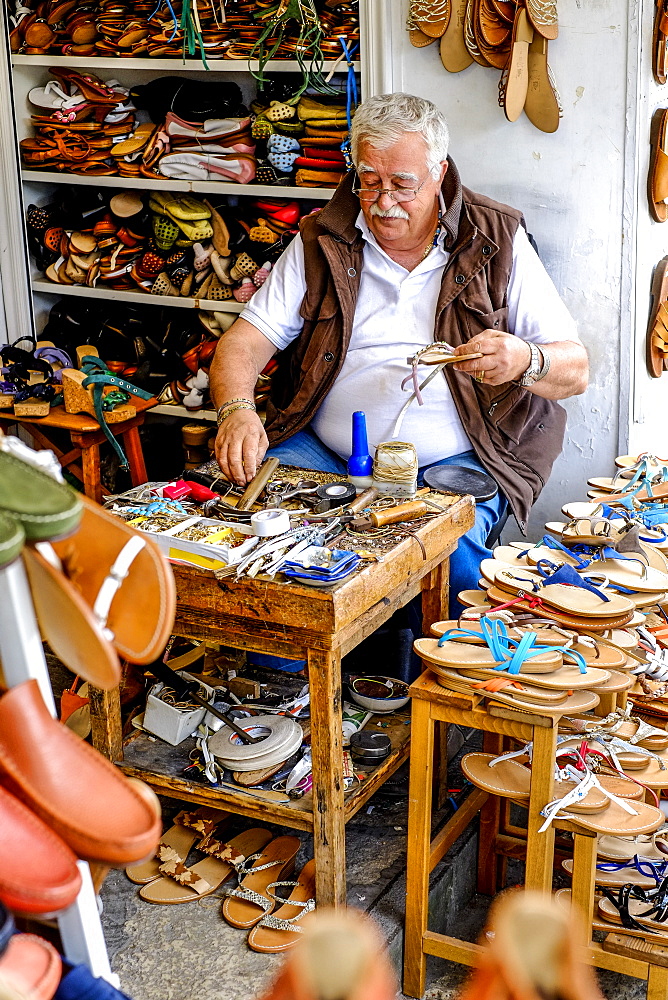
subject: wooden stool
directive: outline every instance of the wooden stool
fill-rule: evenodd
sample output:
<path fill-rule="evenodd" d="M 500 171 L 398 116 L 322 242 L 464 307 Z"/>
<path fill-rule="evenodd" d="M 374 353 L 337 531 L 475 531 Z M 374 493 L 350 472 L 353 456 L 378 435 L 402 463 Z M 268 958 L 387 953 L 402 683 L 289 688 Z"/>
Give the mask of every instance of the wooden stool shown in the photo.
<path fill-rule="evenodd" d="M 650 956 L 637 958 L 613 952 L 591 941 L 597 855 L 597 834 L 566 821 L 555 820 L 545 832 L 538 833 L 543 821 L 539 811 L 554 798 L 554 767 L 559 719 L 522 712 L 500 704 L 486 703 L 477 695 L 454 694 L 439 684 L 429 670 L 411 685 L 412 706 L 404 962 L 404 994 L 416 998 L 424 995 L 427 954 L 462 964 L 473 965 L 481 949 L 479 945 L 428 930 L 429 874 L 480 811 L 478 891 L 492 896 L 501 887 L 502 855 L 526 858 L 525 888 L 548 892 L 552 890 L 556 830 L 573 834 L 572 903 L 584 915 L 582 942 L 595 966 L 648 980 L 647 1000 L 668 1000 L 668 969 L 651 963 Z M 501 818 L 508 801 L 476 788 L 432 841 L 431 820 L 434 769 L 433 760 L 434 735 L 439 724 L 451 723 L 484 731 L 486 752 L 501 753 L 504 735 L 533 744 L 527 831 L 511 828 L 515 836 L 500 835 Z"/>
<path fill-rule="evenodd" d="M 4 429 L 14 424 L 21 424 L 30 435 L 39 449 L 53 449 L 63 469 L 70 469 L 83 484 L 85 495 L 100 503 L 104 497 L 101 482 L 99 445 L 108 440 L 96 419 L 86 414 L 68 414 L 61 405 L 52 407 L 48 416 L 41 418 L 16 416 L 11 412 L 0 412 L 0 428 Z M 122 438 L 123 446 L 128 459 L 132 484 L 140 485 L 147 481 L 147 476 L 138 428 L 143 424 L 145 411 L 156 405 L 157 399 L 144 400 L 132 396 L 132 402 L 137 411 L 136 416 L 126 421 L 109 425 L 115 436 Z M 66 451 L 54 443 L 58 431 L 67 431 L 72 447 Z"/>

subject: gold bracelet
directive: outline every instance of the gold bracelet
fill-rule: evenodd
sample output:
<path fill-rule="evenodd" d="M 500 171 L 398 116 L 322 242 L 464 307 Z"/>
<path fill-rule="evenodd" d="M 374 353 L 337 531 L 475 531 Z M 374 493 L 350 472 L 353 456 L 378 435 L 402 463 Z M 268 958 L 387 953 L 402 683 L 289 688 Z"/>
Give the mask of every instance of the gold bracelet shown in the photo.
<path fill-rule="evenodd" d="M 240 403 L 228 408 L 222 413 L 219 410 L 217 417 L 217 426 L 220 427 L 222 423 L 226 419 L 234 412 L 238 410 L 250 410 L 255 411 L 255 406 L 251 405 L 247 402 Z"/>

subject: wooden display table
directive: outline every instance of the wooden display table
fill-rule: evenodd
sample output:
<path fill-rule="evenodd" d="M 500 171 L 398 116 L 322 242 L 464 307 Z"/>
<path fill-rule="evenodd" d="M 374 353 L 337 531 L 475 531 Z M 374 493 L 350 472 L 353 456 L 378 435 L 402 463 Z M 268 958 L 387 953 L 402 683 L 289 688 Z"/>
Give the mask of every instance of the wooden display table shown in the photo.
<path fill-rule="evenodd" d="M 582 915 L 582 941 L 594 966 L 647 980 L 647 1000 L 668 1000 L 668 968 L 631 956 L 628 947 L 614 952 L 591 940 L 597 856 L 597 834 L 566 821 L 555 820 L 545 832 L 538 832 L 544 821 L 539 811 L 554 798 L 554 775 L 559 719 L 522 712 L 508 706 L 483 701 L 480 697 L 449 692 L 428 669 L 411 685 L 412 707 L 412 740 L 410 768 L 403 993 L 414 998 L 422 997 L 425 987 L 427 954 L 466 965 L 473 965 L 481 951 L 480 945 L 428 930 L 429 874 L 479 812 L 478 890 L 490 896 L 503 887 L 501 857 L 509 856 L 526 860 L 525 888 L 552 892 L 556 830 L 573 835 L 572 903 Z M 527 829 L 509 828 L 515 837 L 501 832 L 501 819 L 509 800 L 475 788 L 450 820 L 432 840 L 431 833 L 434 734 L 438 725 L 446 722 L 484 731 L 486 752 L 501 753 L 503 736 L 533 743 Z"/>
<path fill-rule="evenodd" d="M 448 616 L 448 560 L 459 539 L 474 523 L 474 506 L 470 496 L 456 500 L 447 511 L 415 529 L 418 539 L 406 537 L 381 558 L 340 584 L 325 589 L 259 579 L 223 579 L 218 583 L 212 574 L 189 566 L 175 565 L 178 601 L 174 630 L 178 635 L 211 640 L 236 648 L 306 660 L 309 674 L 313 773 L 313 793 L 288 804 L 264 801 L 239 792 L 199 784 L 181 777 L 185 743 L 175 749 L 142 735 L 130 739 L 122 751 L 118 693 L 91 692 L 94 745 L 122 765 L 124 771 L 149 783 L 158 793 L 313 832 L 317 875 L 318 905 L 343 905 L 346 895 L 345 824 L 408 756 L 410 727 L 402 718 L 385 731 L 392 741 L 392 753 L 360 786 L 344 794 L 342 767 L 341 658 L 422 591 L 424 629 Z M 373 672 L 382 672 L 383 664 L 373 664 Z"/>
<path fill-rule="evenodd" d="M 41 418 L 15 416 L 11 411 L 0 411 L 0 428 L 7 428 L 14 424 L 21 425 L 30 434 L 37 448 L 54 450 L 62 468 L 71 470 L 82 483 L 85 495 L 99 503 L 103 501 L 103 490 L 101 482 L 99 446 L 107 440 L 103 431 L 95 418 L 87 414 L 68 414 L 62 404 L 51 408 L 49 415 Z M 114 435 L 122 438 L 123 446 L 127 455 L 133 487 L 146 482 L 146 471 L 138 428 L 143 424 L 145 411 L 158 404 L 156 399 L 145 400 L 132 396 L 132 404 L 137 412 L 135 417 L 122 422 L 109 425 Z M 65 451 L 58 440 L 58 432 L 67 432 L 72 448 Z"/>

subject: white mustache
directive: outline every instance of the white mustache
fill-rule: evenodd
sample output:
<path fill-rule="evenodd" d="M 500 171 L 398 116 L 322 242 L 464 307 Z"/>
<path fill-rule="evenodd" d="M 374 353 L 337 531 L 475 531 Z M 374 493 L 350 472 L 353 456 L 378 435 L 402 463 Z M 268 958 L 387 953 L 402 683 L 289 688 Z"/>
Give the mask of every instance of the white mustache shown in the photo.
<path fill-rule="evenodd" d="M 373 203 L 370 208 L 370 214 L 382 218 L 393 218 L 405 220 L 409 220 L 410 216 L 400 205 L 396 204 L 385 210 L 380 209 L 377 203 Z"/>

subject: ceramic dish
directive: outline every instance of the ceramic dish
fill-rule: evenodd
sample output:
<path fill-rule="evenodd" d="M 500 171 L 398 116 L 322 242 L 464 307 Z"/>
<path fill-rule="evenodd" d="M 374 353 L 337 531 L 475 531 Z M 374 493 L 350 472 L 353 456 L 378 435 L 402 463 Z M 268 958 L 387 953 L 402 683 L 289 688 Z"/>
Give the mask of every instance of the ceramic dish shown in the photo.
<path fill-rule="evenodd" d="M 358 704 L 374 714 L 387 714 L 395 711 L 405 706 L 409 702 L 408 685 L 403 681 L 383 675 L 351 675 L 348 680 L 348 688 L 351 698 Z"/>

